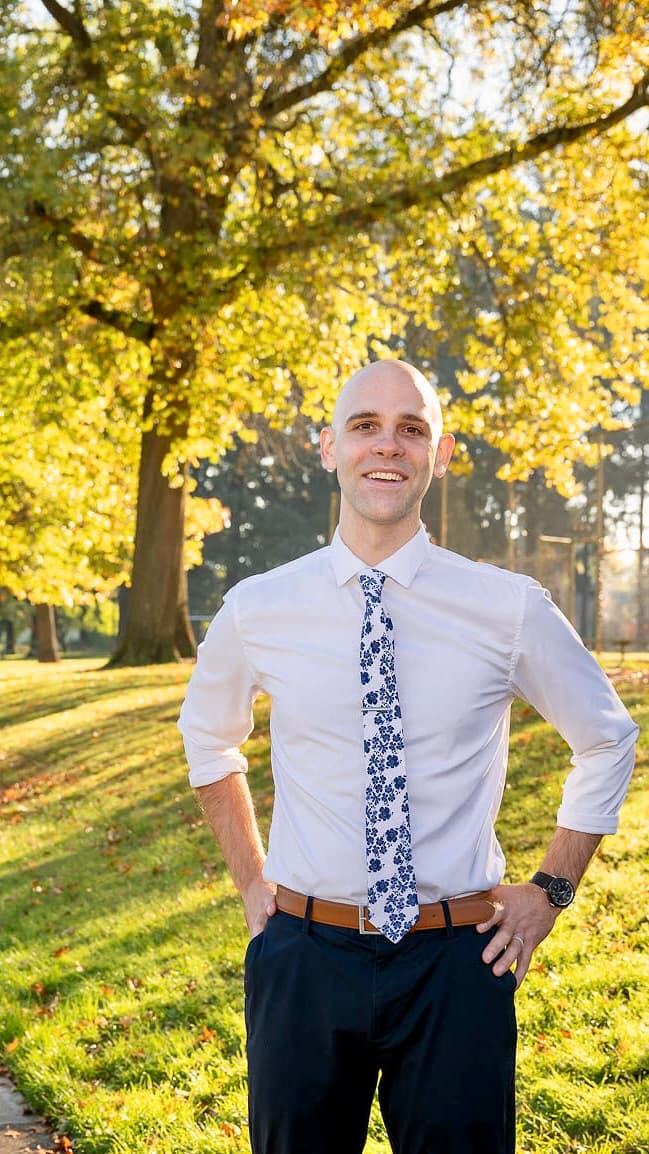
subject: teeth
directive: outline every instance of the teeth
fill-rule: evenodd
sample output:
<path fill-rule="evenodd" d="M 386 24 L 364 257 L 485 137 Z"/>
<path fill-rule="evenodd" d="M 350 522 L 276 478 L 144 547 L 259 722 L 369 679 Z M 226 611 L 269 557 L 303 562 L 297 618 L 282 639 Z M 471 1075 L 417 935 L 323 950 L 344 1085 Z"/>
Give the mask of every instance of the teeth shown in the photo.
<path fill-rule="evenodd" d="M 379 471 L 366 474 L 371 479 L 380 479 L 398 481 L 404 480 L 401 474 L 389 472 L 377 472 Z"/>

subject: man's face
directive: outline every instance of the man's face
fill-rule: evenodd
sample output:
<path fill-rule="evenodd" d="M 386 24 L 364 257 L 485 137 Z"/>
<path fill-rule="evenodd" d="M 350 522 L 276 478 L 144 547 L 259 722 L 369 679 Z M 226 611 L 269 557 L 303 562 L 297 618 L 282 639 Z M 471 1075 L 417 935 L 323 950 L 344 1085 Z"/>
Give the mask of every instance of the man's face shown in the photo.
<path fill-rule="evenodd" d="M 336 469 L 342 493 L 341 517 L 353 518 L 357 527 L 368 524 L 390 526 L 403 524 L 415 532 L 419 521 L 421 502 L 435 471 L 440 475 L 444 472 L 453 448 L 453 437 L 441 436 L 441 418 L 437 400 L 431 388 L 421 387 L 414 376 L 392 362 L 374 364 L 347 385 L 337 407 L 335 428 L 324 430 L 321 439 L 322 460 L 327 469 Z"/>

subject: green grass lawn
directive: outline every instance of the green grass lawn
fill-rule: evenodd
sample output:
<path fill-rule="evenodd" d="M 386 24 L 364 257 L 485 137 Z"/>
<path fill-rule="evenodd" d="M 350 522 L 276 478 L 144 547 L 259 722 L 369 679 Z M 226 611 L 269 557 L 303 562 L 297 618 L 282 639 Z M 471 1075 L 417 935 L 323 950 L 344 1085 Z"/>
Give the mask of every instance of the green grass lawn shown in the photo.
<path fill-rule="evenodd" d="M 73 1139 L 76 1154 L 235 1154 L 248 1151 L 241 977 L 246 934 L 238 899 L 186 782 L 185 764 L 175 722 L 189 670 L 187 666 L 101 671 L 98 661 L 75 660 L 48 667 L 21 660 L 0 662 L 0 1054 L 30 1101 Z M 519 1154 L 586 1152 L 640 1154 L 649 1148 L 649 933 L 647 836 L 649 809 L 645 781 L 648 749 L 641 743 L 638 768 L 618 837 L 607 839 L 572 907 L 536 955 L 536 964 L 518 995 L 520 1031 Z M 524 880 L 535 867 L 552 830 L 567 759 L 563 743 L 529 709 L 518 708 L 513 728 L 510 778 L 500 822 L 511 880 Z M 260 709 L 258 729 L 247 747 L 251 780 L 263 826 L 267 826 L 272 798 L 266 711 Z M 649 709 L 649 665 L 630 660 L 623 671 L 621 693 L 641 726 Z M 389 1148 L 376 1113 L 366 1154 L 386 1154 Z"/>

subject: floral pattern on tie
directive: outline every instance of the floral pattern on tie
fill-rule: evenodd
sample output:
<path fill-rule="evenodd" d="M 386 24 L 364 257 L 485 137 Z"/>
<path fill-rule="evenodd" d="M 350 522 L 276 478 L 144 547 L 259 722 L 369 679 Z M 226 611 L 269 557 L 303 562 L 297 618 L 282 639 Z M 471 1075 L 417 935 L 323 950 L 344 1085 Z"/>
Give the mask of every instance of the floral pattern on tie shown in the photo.
<path fill-rule="evenodd" d="M 366 845 L 368 880 L 368 909 L 370 922 L 394 943 L 398 942 L 416 922 L 419 914 L 416 882 L 412 857 L 403 732 L 395 671 L 393 625 L 382 604 L 381 598 L 386 575 L 378 570 L 358 574 L 366 602 L 360 642 L 360 673 L 363 692 L 363 728 L 366 771 Z"/>

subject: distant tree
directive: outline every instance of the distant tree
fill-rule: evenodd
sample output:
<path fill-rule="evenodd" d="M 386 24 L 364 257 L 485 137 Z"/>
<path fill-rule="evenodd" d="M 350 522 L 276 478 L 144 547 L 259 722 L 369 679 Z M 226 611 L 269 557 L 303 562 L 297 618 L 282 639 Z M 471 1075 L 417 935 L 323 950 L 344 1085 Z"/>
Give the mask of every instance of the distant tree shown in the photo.
<path fill-rule="evenodd" d="M 217 535 L 207 538 L 204 547 L 204 565 L 189 574 L 190 602 L 195 613 L 210 615 L 217 609 L 223 593 L 244 576 L 260 572 L 324 545 L 327 540 L 329 501 L 334 489 L 332 478 L 324 472 L 320 462 L 316 427 L 299 414 L 290 428 L 276 431 L 260 420 L 255 423 L 258 440 L 253 444 L 241 440 L 216 464 L 203 463 L 197 472 L 197 494 L 206 496 L 216 492 L 228 511 L 228 526 Z"/>

